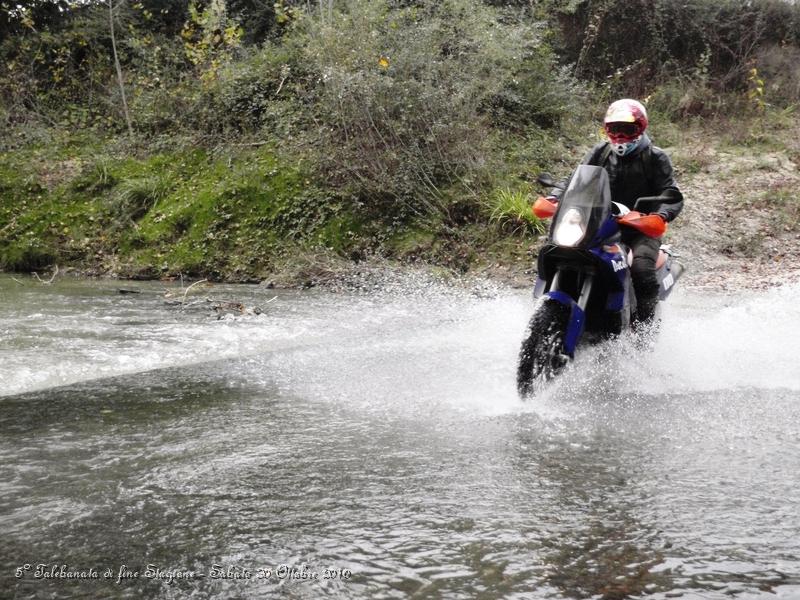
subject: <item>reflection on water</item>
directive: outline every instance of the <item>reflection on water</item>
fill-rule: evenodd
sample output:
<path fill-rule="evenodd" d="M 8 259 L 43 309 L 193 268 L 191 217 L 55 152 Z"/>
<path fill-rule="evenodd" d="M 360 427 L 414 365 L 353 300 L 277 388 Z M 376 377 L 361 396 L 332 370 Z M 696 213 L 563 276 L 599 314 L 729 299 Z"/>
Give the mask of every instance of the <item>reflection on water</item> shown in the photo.
<path fill-rule="evenodd" d="M 771 378 L 754 375 L 749 385 L 737 362 L 745 352 L 733 346 L 726 362 L 711 328 L 736 321 L 753 348 L 767 349 L 762 334 L 777 336 L 785 351 L 797 351 L 799 321 L 762 321 L 753 306 L 779 304 L 783 315 L 797 313 L 786 291 L 768 297 L 698 299 L 684 293 L 668 309 L 664 334 L 651 354 L 632 357 L 626 342 L 586 352 L 566 377 L 537 399 L 522 404 L 514 395 L 514 358 L 530 305 L 527 296 L 501 291 L 490 297 L 437 288 L 382 295 L 282 294 L 265 315 L 218 321 L 213 315 L 180 313 L 164 306 L 156 285 L 143 283 L 137 297 L 115 295 L 113 284 L 68 282 L 62 288 L 13 289 L 18 301 L 1 309 L 3 395 L 0 406 L 0 598 L 60 598 L 622 598 L 626 597 L 787 598 L 800 597 L 800 485 L 795 477 L 800 459 L 800 372 L 784 355 L 750 357 L 750 367 L 777 366 Z M 98 580 L 34 579 L 33 569 L 38 565 L 99 571 Z M 249 287 L 220 289 L 255 304 L 270 291 Z M 15 579 L 15 569 L 27 563 L 33 570 Z M 702 369 L 714 369 L 708 380 L 698 377 Z"/>

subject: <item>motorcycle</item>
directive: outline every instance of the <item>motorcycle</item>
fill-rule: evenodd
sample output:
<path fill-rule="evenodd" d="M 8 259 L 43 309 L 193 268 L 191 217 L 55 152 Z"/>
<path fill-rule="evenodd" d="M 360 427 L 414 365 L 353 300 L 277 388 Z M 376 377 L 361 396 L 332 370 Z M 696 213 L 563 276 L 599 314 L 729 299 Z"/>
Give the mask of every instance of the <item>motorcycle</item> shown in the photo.
<path fill-rule="evenodd" d="M 621 227 L 632 227 L 651 237 L 661 237 L 666 230 L 665 221 L 653 213 L 668 199 L 658 196 L 638 198 L 633 210 L 611 200 L 608 174 L 602 167 L 580 164 L 558 203 L 539 197 L 532 209 L 537 218 L 553 218 L 548 238 L 537 259 L 538 273 L 533 296 L 540 301 L 529 323 L 520 351 L 517 373 L 517 388 L 522 397 L 530 395 L 537 380 L 549 380 L 563 370 L 583 342 L 599 341 L 616 336 L 632 327 L 636 306 L 630 270 L 632 252 L 621 242 Z M 662 245 L 656 263 L 660 302 L 667 298 L 684 270 L 668 246 Z M 537 180 L 545 186 L 559 187 L 548 174 L 541 174 Z"/>

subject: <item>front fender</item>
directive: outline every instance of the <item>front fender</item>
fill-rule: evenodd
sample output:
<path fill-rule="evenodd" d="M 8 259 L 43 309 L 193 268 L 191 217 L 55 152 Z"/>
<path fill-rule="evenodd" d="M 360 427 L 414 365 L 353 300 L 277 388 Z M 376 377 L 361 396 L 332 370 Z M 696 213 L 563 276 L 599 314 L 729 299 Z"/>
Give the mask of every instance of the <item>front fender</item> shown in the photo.
<path fill-rule="evenodd" d="M 570 314 L 564 339 L 564 348 L 567 354 L 574 359 L 574 353 L 578 343 L 583 333 L 585 325 L 585 312 L 572 297 L 565 293 L 560 291 L 546 292 L 545 296 L 570 308 Z"/>

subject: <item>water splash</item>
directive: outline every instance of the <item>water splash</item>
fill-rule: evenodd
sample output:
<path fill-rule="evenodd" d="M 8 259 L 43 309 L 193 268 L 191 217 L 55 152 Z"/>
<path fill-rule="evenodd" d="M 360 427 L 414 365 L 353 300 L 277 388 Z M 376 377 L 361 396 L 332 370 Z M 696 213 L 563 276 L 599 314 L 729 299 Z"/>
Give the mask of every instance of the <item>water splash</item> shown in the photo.
<path fill-rule="evenodd" d="M 625 374 L 629 385 L 648 385 L 652 392 L 724 390 L 747 387 L 769 390 L 781 389 L 800 390 L 800 309 L 796 301 L 800 284 L 774 289 L 768 292 L 716 297 L 694 293 L 678 293 L 676 301 L 665 306 L 663 327 L 650 354 L 640 354 L 626 364 Z"/>
<path fill-rule="evenodd" d="M 0 335 L 3 339 L 0 396 L 92 379 L 206 361 L 262 356 L 282 373 L 283 383 L 329 399 L 344 395 L 357 402 L 423 408 L 437 405 L 489 414 L 536 410 L 559 413 L 558 404 L 587 393 L 612 392 L 666 393 L 671 391 L 716 390 L 743 387 L 800 390 L 800 308 L 795 301 L 800 285 L 788 286 L 760 294 L 718 295 L 680 290 L 664 306 L 661 331 L 647 351 L 628 336 L 583 351 L 558 382 L 543 387 L 534 403 L 521 403 L 516 395 L 514 380 L 518 347 L 533 305 L 528 294 L 486 286 L 463 289 L 428 280 L 391 281 L 391 288 L 368 294 L 285 293 L 261 316 L 219 321 L 212 315 L 188 314 L 166 309 L 159 294 L 117 297 L 105 286 L 77 284 L 28 293 L 24 303 L 5 304 L 0 315 Z M 219 289 L 257 304 L 273 291 L 244 286 Z M 256 370 L 251 376 L 274 380 L 268 370 Z"/>

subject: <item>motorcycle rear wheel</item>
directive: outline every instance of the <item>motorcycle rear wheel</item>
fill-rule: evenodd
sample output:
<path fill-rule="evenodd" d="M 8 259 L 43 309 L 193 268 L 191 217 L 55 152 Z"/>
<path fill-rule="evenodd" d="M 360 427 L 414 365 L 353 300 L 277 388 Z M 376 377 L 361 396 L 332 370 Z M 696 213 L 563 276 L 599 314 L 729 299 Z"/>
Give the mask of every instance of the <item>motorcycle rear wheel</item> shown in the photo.
<path fill-rule="evenodd" d="M 549 380 L 563 370 L 569 359 L 565 352 L 564 341 L 571 309 L 563 304 L 554 300 L 545 300 L 537 309 L 530 321 L 520 350 L 517 373 L 517 388 L 521 397 L 530 396 L 535 380 Z"/>

